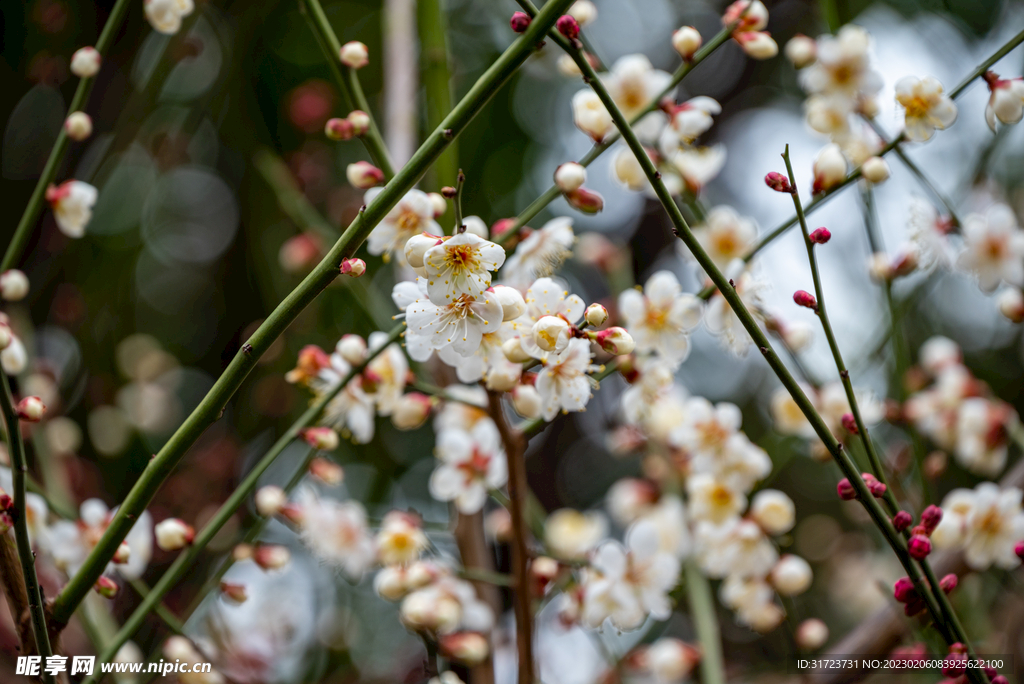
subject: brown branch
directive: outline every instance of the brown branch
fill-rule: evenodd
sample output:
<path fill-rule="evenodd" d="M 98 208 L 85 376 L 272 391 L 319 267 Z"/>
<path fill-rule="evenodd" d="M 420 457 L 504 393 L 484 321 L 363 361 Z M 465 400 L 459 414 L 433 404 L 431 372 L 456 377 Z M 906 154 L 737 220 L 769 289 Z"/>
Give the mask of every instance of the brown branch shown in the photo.
<path fill-rule="evenodd" d="M 522 433 L 510 426 L 504 414 L 500 394 L 493 391 L 488 391 L 490 413 L 497 427 L 505 448 L 508 465 L 508 487 L 513 538 L 512 549 L 512 574 L 515 580 L 513 589 L 518 661 L 518 684 L 534 684 L 534 670 L 532 636 L 532 610 L 528 572 L 529 554 L 527 544 L 528 528 L 524 517 L 527 486 L 524 455 L 525 449 L 525 440 Z"/>
<path fill-rule="evenodd" d="M 11 615 L 21 644 L 21 655 L 30 655 L 36 653 L 35 642 L 28 605 L 28 599 L 21 567 L 14 540 L 10 535 L 6 533 L 0 536 L 0 579 Z"/>
<path fill-rule="evenodd" d="M 479 512 L 472 515 L 459 515 L 454 534 L 460 553 L 463 565 L 467 569 L 474 569 L 492 573 L 495 569 L 492 558 L 487 547 L 483 526 L 483 515 Z M 496 613 L 500 612 L 500 595 L 497 587 L 487 582 L 479 580 L 471 580 L 479 597 L 490 606 Z M 472 668 L 472 684 L 494 684 L 493 659 L 489 654 L 486 660 Z"/>

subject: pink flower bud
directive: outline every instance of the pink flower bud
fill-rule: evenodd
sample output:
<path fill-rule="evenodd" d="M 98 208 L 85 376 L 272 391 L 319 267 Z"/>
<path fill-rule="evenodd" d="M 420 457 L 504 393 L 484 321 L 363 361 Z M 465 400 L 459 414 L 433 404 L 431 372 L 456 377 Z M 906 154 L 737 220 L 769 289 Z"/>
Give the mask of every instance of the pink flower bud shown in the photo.
<path fill-rule="evenodd" d="M 46 406 L 38 396 L 30 396 L 22 399 L 16 407 L 16 413 L 21 420 L 28 422 L 39 422 L 47 410 Z"/>
<path fill-rule="evenodd" d="M 793 294 L 793 301 L 799 306 L 811 309 L 817 311 L 818 306 L 815 297 L 806 291 L 799 290 Z"/>
<path fill-rule="evenodd" d="M 119 590 L 119 586 L 110 578 L 106 576 L 100 576 L 94 585 L 94 590 L 102 596 L 106 598 L 111 599 L 115 597 Z"/>
<path fill-rule="evenodd" d="M 853 435 L 859 434 L 859 430 L 854 417 L 851 413 L 844 413 L 841 418 L 841 423 L 846 431 Z"/>
<path fill-rule="evenodd" d="M 288 564 L 290 560 L 290 553 L 288 548 L 279 545 L 265 544 L 260 544 L 253 551 L 252 559 L 264 570 L 277 569 L 282 568 Z"/>
<path fill-rule="evenodd" d="M 822 227 L 817 229 L 810 233 L 809 238 L 812 243 L 819 244 L 825 244 L 831 239 L 831 232 L 826 228 Z"/>
<path fill-rule="evenodd" d="M 332 428 L 326 427 L 315 427 L 304 430 L 303 434 L 303 438 L 308 444 L 316 449 L 326 451 L 333 451 L 339 446 L 339 439 L 338 435 Z"/>
<path fill-rule="evenodd" d="M 64 125 L 66 131 L 69 138 L 74 141 L 81 141 L 85 140 L 92 134 L 93 128 L 92 121 L 88 114 L 80 111 L 70 113 L 67 118 Z"/>
<path fill-rule="evenodd" d="M 340 50 L 340 60 L 344 65 L 354 69 L 359 69 L 365 66 L 369 63 L 367 46 L 359 41 L 351 41 L 343 45 Z"/>
<path fill-rule="evenodd" d="M 953 649 L 963 645 L 958 643 L 950 646 L 950 653 L 943 660 L 943 666 L 940 670 L 944 676 L 953 678 L 959 677 L 965 673 L 967 662 L 967 654 L 958 650 Z"/>
<path fill-rule="evenodd" d="M 906 511 L 902 510 L 896 513 L 892 518 L 892 522 L 896 530 L 901 532 L 911 526 L 913 522 L 913 515 Z"/>
<path fill-rule="evenodd" d="M 788 178 L 784 175 L 778 172 L 769 172 L 765 177 L 765 182 L 768 187 L 778 192 L 792 193 L 793 189 L 790 184 Z"/>
<path fill-rule="evenodd" d="M 287 502 L 280 508 L 280 515 L 293 524 L 298 526 L 303 524 L 305 515 L 304 514 L 304 510 L 300 505 L 293 502 Z"/>
<path fill-rule="evenodd" d="M 517 33 L 524 33 L 532 22 L 532 18 L 527 14 L 518 10 L 517 12 L 514 12 L 510 20 L 510 26 L 513 31 Z"/>
<path fill-rule="evenodd" d="M 604 202 L 603 197 L 598 193 L 581 187 L 567 193 L 563 194 L 570 205 L 579 211 L 586 214 L 596 214 L 602 211 L 604 206 Z"/>
<path fill-rule="evenodd" d="M 431 413 L 433 403 L 430 397 L 418 392 L 410 392 L 402 396 L 396 403 L 392 413 L 392 421 L 396 428 L 403 430 L 410 430 L 415 429 L 423 425 Z"/>
<path fill-rule="evenodd" d="M 887 490 L 887 485 L 877 480 L 874 480 L 867 484 L 871 493 L 875 498 L 883 498 Z"/>
<path fill-rule="evenodd" d="M 1024 560 L 1024 541 L 1020 541 L 1015 545 L 1014 550 L 1016 555 L 1022 560 Z"/>
<path fill-rule="evenodd" d="M 601 347 L 606 352 L 616 355 L 628 354 L 632 352 L 635 346 L 635 342 L 629 333 L 621 327 L 616 326 L 596 333 L 595 340 Z"/>
<path fill-rule="evenodd" d="M 220 581 L 220 589 L 222 596 L 234 603 L 240 604 L 245 602 L 247 598 L 246 588 L 244 584 Z"/>
<path fill-rule="evenodd" d="M 921 522 L 926 534 L 930 535 L 940 523 L 944 514 L 940 507 L 934 505 L 930 505 L 924 509 L 921 515 Z"/>
<path fill-rule="evenodd" d="M 1 489 L 0 488 L 0 510 L 5 512 L 10 510 L 13 506 L 13 498 Z"/>
<path fill-rule="evenodd" d="M 857 498 L 857 493 L 853 486 L 847 478 L 843 478 L 837 485 L 837 495 L 843 500 L 852 500 Z"/>
<path fill-rule="evenodd" d="M 923 535 L 915 534 L 908 541 L 908 551 L 910 556 L 918 560 L 922 560 L 930 554 L 931 550 L 931 543 L 928 537 Z"/>
<path fill-rule="evenodd" d="M 359 277 L 365 273 L 366 269 L 366 264 L 361 258 L 349 258 L 343 260 L 340 265 L 339 269 L 340 275 L 347 275 L 354 278 Z"/>
<path fill-rule="evenodd" d="M 1009 684 L 1008 680 L 1005 676 L 1001 675 L 995 675 L 990 678 L 990 684 Z"/>
<path fill-rule="evenodd" d="M 829 631 L 827 626 L 822 620 L 815 618 L 811 618 L 800 623 L 797 628 L 794 637 L 798 647 L 803 651 L 809 652 L 817 650 L 827 642 L 829 637 Z"/>
<path fill-rule="evenodd" d="M 351 139 L 355 134 L 353 125 L 348 119 L 338 118 L 330 118 L 325 125 L 325 134 L 328 139 L 336 141 L 346 141 Z"/>
<path fill-rule="evenodd" d="M 382 183 L 385 179 L 383 171 L 366 161 L 360 161 L 349 165 L 346 167 L 346 176 L 349 183 L 355 187 L 361 189 L 368 189 Z"/>
<path fill-rule="evenodd" d="M 361 110 L 354 110 L 348 114 L 347 121 L 352 125 L 352 134 L 357 137 L 365 135 L 369 131 L 371 123 L 370 116 L 365 112 Z"/>
<path fill-rule="evenodd" d="M 170 518 L 164 520 L 155 526 L 154 531 L 158 548 L 167 551 L 171 551 L 179 549 L 194 542 L 195 532 L 191 526 L 176 518 Z"/>
<path fill-rule="evenodd" d="M 563 15 L 557 20 L 555 25 L 558 31 L 564 36 L 570 40 L 573 40 L 577 38 L 579 34 L 579 25 L 576 19 L 570 15 Z"/>
<path fill-rule="evenodd" d="M 131 550 L 129 546 L 126 542 L 122 541 L 119 546 L 112 559 L 112 562 L 116 564 L 124 564 L 128 562 L 131 554 Z"/>
<path fill-rule="evenodd" d="M 333 461 L 322 457 L 313 458 L 309 465 L 309 473 L 315 478 L 326 485 L 335 486 L 340 485 L 344 478 L 344 472 L 342 467 Z"/>
<path fill-rule="evenodd" d="M 913 583 L 909 577 L 903 577 L 894 582 L 894 599 L 901 603 L 908 603 L 919 598 Z"/>
<path fill-rule="evenodd" d="M 498 220 L 491 226 L 490 233 L 492 239 L 497 239 L 510 230 L 516 225 L 516 218 L 504 218 Z M 515 244 L 516 238 L 512 238 L 506 244 L 506 248 Z M 524 228 L 524 230 L 529 230 L 528 228 Z"/>
<path fill-rule="evenodd" d="M 459 632 L 440 636 L 438 642 L 439 651 L 446 657 L 459 662 L 467 666 L 472 667 L 481 663 L 486 659 L 490 651 L 489 640 L 477 632 Z"/>
<path fill-rule="evenodd" d="M 944 593 L 948 594 L 955 590 L 958 585 L 958 578 L 956 574 L 950 573 L 941 578 L 940 583 L 940 587 Z"/>
<path fill-rule="evenodd" d="M 529 568 L 531 590 L 535 597 L 543 597 L 548 587 L 556 578 L 560 571 L 560 565 L 555 559 L 545 556 L 539 556 L 531 561 Z"/>

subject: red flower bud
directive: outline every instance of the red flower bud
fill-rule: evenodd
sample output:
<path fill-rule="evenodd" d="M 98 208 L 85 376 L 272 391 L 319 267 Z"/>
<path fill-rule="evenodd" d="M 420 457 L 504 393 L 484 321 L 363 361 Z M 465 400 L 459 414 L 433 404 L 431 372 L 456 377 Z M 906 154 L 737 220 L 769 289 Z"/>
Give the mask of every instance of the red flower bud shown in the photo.
<path fill-rule="evenodd" d="M 340 274 L 352 277 L 360 277 L 366 270 L 366 264 L 362 259 L 356 258 L 349 258 L 343 260 L 339 268 Z"/>
<path fill-rule="evenodd" d="M 857 496 L 856 491 L 850 482 L 847 478 L 843 478 L 837 485 L 837 492 L 839 497 L 844 500 L 854 500 Z"/>
<path fill-rule="evenodd" d="M 575 18 L 570 15 L 562 15 L 556 22 L 556 27 L 559 32 L 568 39 L 573 40 L 577 38 L 579 34 L 579 25 Z"/>
<path fill-rule="evenodd" d="M 953 651 L 953 647 L 963 644 L 954 644 L 950 649 L 950 654 L 942 661 L 944 665 L 941 670 L 942 674 L 948 677 L 955 678 L 963 675 L 966 669 L 967 659 L 967 654 Z"/>
<path fill-rule="evenodd" d="M 816 244 L 825 244 L 831 239 L 831 232 L 826 228 L 822 227 L 817 229 L 810 233 L 809 237 L 810 241 Z"/>
<path fill-rule="evenodd" d="M 802 290 L 799 290 L 793 294 L 793 299 L 796 304 L 802 307 L 808 308 L 816 311 L 818 307 L 817 302 L 814 296 L 807 292 Z"/>
<path fill-rule="evenodd" d="M 1024 561 L 1024 541 L 1019 541 L 1015 546 L 1015 554 Z"/>
<path fill-rule="evenodd" d="M 587 214 L 595 214 L 601 212 L 604 206 L 604 202 L 603 197 L 598 193 L 580 186 L 580 188 L 563 194 L 570 205 L 581 212 Z"/>
<path fill-rule="evenodd" d="M 923 599 L 917 598 L 904 605 L 905 616 L 912 617 L 925 611 L 926 607 L 926 603 Z"/>
<path fill-rule="evenodd" d="M 350 140 L 354 135 L 354 127 L 348 119 L 336 118 L 330 118 L 325 125 L 325 134 L 328 139 L 336 141 L 343 141 Z"/>
<path fill-rule="evenodd" d="M 844 413 L 841 418 L 841 424 L 848 432 L 854 435 L 859 434 L 859 430 L 854 417 L 851 413 Z"/>
<path fill-rule="evenodd" d="M 894 582 L 894 598 L 901 603 L 908 603 L 919 598 L 916 590 L 912 582 L 909 577 L 903 577 Z"/>
<path fill-rule="evenodd" d="M 924 509 L 921 515 L 921 522 L 925 529 L 926 534 L 930 535 L 935 529 L 941 521 L 944 513 L 940 507 L 934 505 L 930 505 Z"/>
<path fill-rule="evenodd" d="M 38 396 L 29 396 L 22 399 L 16 406 L 16 412 L 19 419 L 28 422 L 39 422 L 47 410 L 46 406 Z"/>
<path fill-rule="evenodd" d="M 990 682 L 992 684 L 1009 684 L 1008 680 L 1005 676 L 1001 675 L 998 675 L 991 677 Z"/>
<path fill-rule="evenodd" d="M 931 543 L 929 538 L 923 535 L 915 534 L 908 541 L 908 552 L 915 560 L 922 560 L 930 554 L 931 550 Z"/>
<path fill-rule="evenodd" d="M 940 583 L 940 587 L 944 593 L 949 594 L 958 586 L 958 578 L 956 574 L 950 573 L 941 578 Z"/>
<path fill-rule="evenodd" d="M 875 498 L 883 498 L 887 490 L 887 485 L 877 480 L 873 480 L 873 481 L 867 484 L 871 493 Z"/>
<path fill-rule="evenodd" d="M 913 522 L 913 517 L 909 512 L 901 510 L 894 515 L 892 519 L 893 524 L 896 530 L 901 532 L 909 527 Z"/>
<path fill-rule="evenodd" d="M 510 26 L 513 31 L 517 33 L 521 33 L 525 32 L 533 20 L 529 15 L 520 11 L 514 12 L 510 20 Z"/>
<path fill-rule="evenodd" d="M 775 172 L 770 172 L 765 177 L 765 182 L 768 187 L 778 192 L 792 193 L 792 188 L 787 177 L 781 173 Z"/>
<path fill-rule="evenodd" d="M 94 590 L 102 596 L 106 598 L 113 598 L 117 595 L 119 588 L 117 584 L 113 580 L 106 576 L 101 575 L 95 583 L 94 586 Z"/>

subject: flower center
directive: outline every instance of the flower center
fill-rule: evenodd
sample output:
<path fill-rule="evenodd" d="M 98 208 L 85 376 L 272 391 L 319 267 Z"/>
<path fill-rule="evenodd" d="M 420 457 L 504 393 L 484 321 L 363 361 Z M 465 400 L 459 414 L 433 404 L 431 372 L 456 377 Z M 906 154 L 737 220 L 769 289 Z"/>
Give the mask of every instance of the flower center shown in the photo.
<path fill-rule="evenodd" d="M 981 520 L 979 526 L 979 530 L 983 533 L 990 536 L 995 536 L 999 534 L 1003 527 L 1003 519 L 996 508 L 990 508 Z"/>
<path fill-rule="evenodd" d="M 719 253 L 726 255 L 732 255 L 739 249 L 739 243 L 732 231 L 717 233 L 713 238 L 715 247 Z"/>
<path fill-rule="evenodd" d="M 668 319 L 668 310 L 652 306 L 649 306 L 646 313 L 645 324 L 649 327 L 655 329 L 662 329 L 667 327 Z"/>
<path fill-rule="evenodd" d="M 476 267 L 476 251 L 472 245 L 463 244 L 445 249 L 445 265 L 455 270 L 459 270 Z"/>
<path fill-rule="evenodd" d="M 401 231 L 415 232 L 419 230 L 421 218 L 417 213 L 409 209 L 403 209 L 397 218 L 395 223 Z"/>
<path fill-rule="evenodd" d="M 928 99 L 921 96 L 915 95 L 905 104 L 906 114 L 907 118 L 923 118 L 927 116 L 931 106 L 931 104 Z"/>

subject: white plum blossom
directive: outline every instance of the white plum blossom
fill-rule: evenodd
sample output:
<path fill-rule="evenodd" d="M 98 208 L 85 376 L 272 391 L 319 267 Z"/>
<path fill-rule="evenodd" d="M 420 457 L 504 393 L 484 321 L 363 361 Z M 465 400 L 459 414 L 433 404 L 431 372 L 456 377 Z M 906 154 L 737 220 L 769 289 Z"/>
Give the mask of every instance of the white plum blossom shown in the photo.
<path fill-rule="evenodd" d="M 842 27 L 835 36 L 825 35 L 818 38 L 816 48 L 817 61 L 799 72 L 800 84 L 810 93 L 825 93 L 845 98 L 850 111 L 863 106 L 862 102 L 878 93 L 883 84 L 881 76 L 871 68 L 870 47 L 870 37 L 863 28 L 851 24 Z"/>
<path fill-rule="evenodd" d="M 483 335 L 497 331 L 503 322 L 503 312 L 493 293 L 485 291 L 477 299 L 464 294 L 458 296 L 450 303 L 438 306 L 426 298 L 417 300 L 406 307 L 407 337 L 422 338 L 416 343 L 437 350 L 441 350 L 449 347 L 460 356 L 470 356 L 476 353 L 482 342 Z"/>
<path fill-rule="evenodd" d="M 611 115 L 593 90 L 587 88 L 577 92 L 572 99 L 573 116 L 575 125 L 594 140 L 598 142 L 602 141 L 607 134 L 613 130 L 614 124 Z"/>
<path fill-rule="evenodd" d="M 735 516 L 718 525 L 710 521 L 698 521 L 695 531 L 697 557 L 704 572 L 714 579 L 731 576 L 764 578 L 778 560 L 778 553 L 775 547 L 757 524 Z"/>
<path fill-rule="evenodd" d="M 721 524 L 736 518 L 746 508 L 747 502 L 745 495 L 740 491 L 716 479 L 711 473 L 697 473 L 687 478 L 687 492 L 689 503 L 689 516 L 695 520 L 710 522 L 716 524 Z"/>
<path fill-rule="evenodd" d="M 726 148 L 722 143 L 707 147 L 681 148 L 670 155 L 668 160 L 678 173 L 687 188 L 693 193 L 699 193 L 703 187 L 717 176 L 724 166 L 726 159 Z"/>
<path fill-rule="evenodd" d="M 956 416 L 956 440 L 955 455 L 958 462 L 970 471 L 980 475 L 993 478 L 999 475 L 1004 468 L 1007 460 L 1008 442 L 1007 435 L 1017 428 L 1019 421 L 1016 412 L 1008 405 L 1000 401 L 994 401 L 981 397 L 969 397 L 961 403 Z"/>
<path fill-rule="evenodd" d="M 933 535 L 933 541 L 938 548 L 962 548 L 967 563 L 973 570 L 982 571 L 993 565 L 1005 569 L 1017 568 L 1021 562 L 1015 552 L 1015 545 L 1024 538 L 1024 512 L 1022 508 L 1022 491 L 1015 487 L 1001 488 L 992 482 L 983 482 L 973 490 L 954 489 L 943 501 L 943 519 Z"/>
<path fill-rule="evenodd" d="M 576 294 L 569 294 L 563 285 L 554 279 L 545 277 L 537 280 L 527 289 L 525 298 L 526 312 L 512 323 L 520 337 L 521 349 L 529 356 L 542 361 L 550 354 L 537 345 L 533 332 L 535 326 L 543 317 L 558 317 L 569 325 L 577 325 L 585 313 L 586 303 Z"/>
<path fill-rule="evenodd" d="M 922 198 L 914 196 L 910 201 L 908 224 L 909 237 L 917 256 L 919 268 L 943 267 L 947 268 L 952 266 L 954 257 L 952 249 L 949 243 L 948 235 L 953 225 L 947 220 L 940 217 L 933 204 Z"/>
<path fill-rule="evenodd" d="M 407 241 L 416 234 L 425 233 L 436 235 L 444 235 L 440 226 L 434 219 L 434 210 L 432 201 L 426 193 L 416 189 L 412 189 L 406 193 L 375 227 L 367 239 L 367 248 L 370 254 L 382 256 L 386 262 L 395 256 L 402 263 L 405 259 L 405 246 Z M 364 197 L 364 202 L 368 207 L 384 188 L 375 187 L 368 190 Z"/>
<path fill-rule="evenodd" d="M 1009 79 L 999 79 L 993 72 L 988 72 L 984 78 L 988 82 L 991 94 L 985 110 L 985 119 L 991 130 L 995 132 L 997 119 L 1004 124 L 1016 124 L 1024 118 L 1024 79 L 1019 78 Z"/>
<path fill-rule="evenodd" d="M 92 209 L 98 199 L 98 192 L 96 188 L 85 182 L 74 180 L 64 182 L 58 186 L 50 186 L 46 191 L 46 199 L 51 205 L 57 225 L 61 232 L 72 238 L 81 238 L 92 216 Z"/>
<path fill-rule="evenodd" d="M 763 479 L 771 470 L 771 460 L 763 450 L 752 443 L 739 429 L 742 417 L 738 406 L 725 402 L 714 405 L 702 397 L 693 397 L 686 401 L 683 411 L 684 418 L 681 425 L 669 435 L 670 443 L 690 454 L 690 467 L 693 473 L 709 473 L 730 488 L 743 492 L 750 491 L 758 480 Z"/>
<path fill-rule="evenodd" d="M 572 509 L 559 509 L 550 514 L 544 523 L 544 540 L 546 548 L 555 557 L 567 560 L 578 560 L 583 558 L 607 536 L 607 520 L 600 512 L 582 512 Z"/>
<path fill-rule="evenodd" d="M 964 249 L 957 262 L 961 268 L 975 275 L 982 291 L 992 292 L 1003 282 L 1019 286 L 1024 285 L 1024 235 L 1011 208 L 1005 204 L 995 203 L 983 214 L 971 214 L 965 218 L 963 227 Z"/>
<path fill-rule="evenodd" d="M 602 76 L 602 80 L 616 105 L 628 120 L 640 114 L 647 106 L 656 101 L 663 91 L 671 84 L 672 76 L 668 73 L 654 68 L 648 58 L 642 54 L 633 54 L 621 57 L 612 65 L 608 73 Z"/>
<path fill-rule="evenodd" d="M 935 79 L 929 76 L 922 79 L 907 75 L 896 83 L 896 101 L 905 108 L 905 120 L 904 133 L 909 140 L 921 142 L 930 139 L 936 129 L 946 129 L 957 120 L 957 108 L 951 99 L 943 93 L 943 86 Z"/>
<path fill-rule="evenodd" d="M 492 421 L 480 420 L 470 430 L 448 429 L 440 431 L 437 440 L 436 454 L 440 463 L 431 476 L 429 485 L 431 495 L 441 501 L 454 501 L 460 512 L 466 514 L 476 513 L 482 508 L 491 489 L 499 488 L 505 484 L 508 476 L 506 459 L 497 428 Z"/>
<path fill-rule="evenodd" d="M 723 582 L 720 591 L 722 603 L 736 612 L 736 618 L 739 623 L 762 633 L 769 632 L 779 625 L 786 614 L 774 601 L 774 592 L 769 584 L 760 578 L 731 575 Z"/>
<path fill-rule="evenodd" d="M 436 305 L 446 305 L 466 295 L 474 299 L 479 298 L 491 283 L 491 271 L 495 271 L 505 262 L 505 252 L 500 246 L 469 233 L 462 233 L 451 237 L 426 251 L 423 257 L 423 266 L 427 276 L 427 290 L 429 299 Z"/>
<path fill-rule="evenodd" d="M 678 365 L 689 355 L 689 335 L 700 323 L 703 312 L 703 303 L 695 295 L 684 293 L 675 275 L 668 271 L 658 271 L 647 280 L 642 293 L 634 289 L 625 290 L 620 295 L 618 304 L 620 313 L 626 322 L 626 326 L 635 341 L 637 354 L 657 353 L 661 358 Z"/>
<path fill-rule="evenodd" d="M 816 435 L 813 427 L 788 390 L 781 386 L 772 395 L 770 409 L 776 430 L 782 434 L 797 436 L 806 439 L 813 439 Z M 804 383 L 799 383 L 803 392 L 812 402 L 816 401 L 817 393 L 814 388 Z"/>
<path fill-rule="evenodd" d="M 692 230 L 707 254 L 720 269 L 724 269 L 736 259 L 741 259 L 747 256 L 756 243 L 757 227 L 753 220 L 739 215 L 734 209 L 728 206 L 718 206 L 709 211 L 705 221 Z"/>
<path fill-rule="evenodd" d="M 342 501 L 319 497 L 307 488 L 298 495 L 297 502 L 301 510 L 301 539 L 317 558 L 342 572 L 353 581 L 358 581 L 376 561 L 376 550 L 374 540 L 368 529 L 366 511 L 358 501 Z"/>
<path fill-rule="evenodd" d="M 443 573 L 430 583 L 407 594 L 401 603 L 400 614 L 402 622 L 408 627 L 415 630 L 423 630 L 443 635 L 459 631 L 488 632 L 493 626 L 494 616 L 488 604 L 479 599 L 472 584 L 466 581 L 454 577 L 449 573 Z"/>
<path fill-rule="evenodd" d="M 703 321 L 710 333 L 719 337 L 734 354 L 741 356 L 747 353 L 753 340 L 730 305 L 720 293 L 716 291 L 709 300 Z M 762 292 L 767 286 L 765 282 L 755 278 L 749 271 L 744 271 L 738 278 L 734 278 L 734 289 L 746 308 L 756 320 L 763 320 L 764 314 Z"/>
<path fill-rule="evenodd" d="M 699 96 L 673 107 L 669 121 L 669 126 L 663 130 L 659 145 L 664 150 L 673 149 L 679 146 L 690 145 L 701 135 L 711 128 L 713 124 L 713 116 L 721 114 L 721 105 L 711 97 Z"/>
<path fill-rule="evenodd" d="M 154 29 L 159 32 L 168 35 L 177 33 L 184 17 L 190 15 L 194 10 L 193 0 L 144 0 L 144 11 L 146 18 Z"/>
<path fill-rule="evenodd" d="M 36 521 L 35 530 L 39 545 L 53 558 L 55 567 L 73 577 L 106 530 L 117 509 L 110 510 L 101 499 L 91 498 L 81 503 L 78 521 L 58 520 L 49 527 L 45 528 L 45 511 L 39 511 L 37 502 L 31 510 Z M 154 539 L 152 518 L 148 511 L 144 511 L 123 541 L 129 550 L 127 563 L 108 563 L 104 572 L 109 575 L 116 573 L 129 580 L 138 579 L 143 575 L 152 556 Z M 26 505 L 32 505 L 34 500 L 26 498 Z"/>
<path fill-rule="evenodd" d="M 521 290 L 526 290 L 535 280 L 552 275 L 570 255 L 575 239 L 572 227 L 572 219 L 567 217 L 558 217 L 547 222 L 541 229 L 532 231 L 517 246 L 512 256 L 508 258 L 501 272 L 501 282 Z"/>
<path fill-rule="evenodd" d="M 597 369 L 591 363 L 591 346 L 588 340 L 577 338 L 570 340 L 565 350 L 558 354 L 548 354 L 543 361 L 543 368 L 537 375 L 535 385 L 542 401 L 541 416 L 546 422 L 552 420 L 560 411 L 573 412 L 584 410 L 592 394 L 590 377 L 586 374 Z"/>

